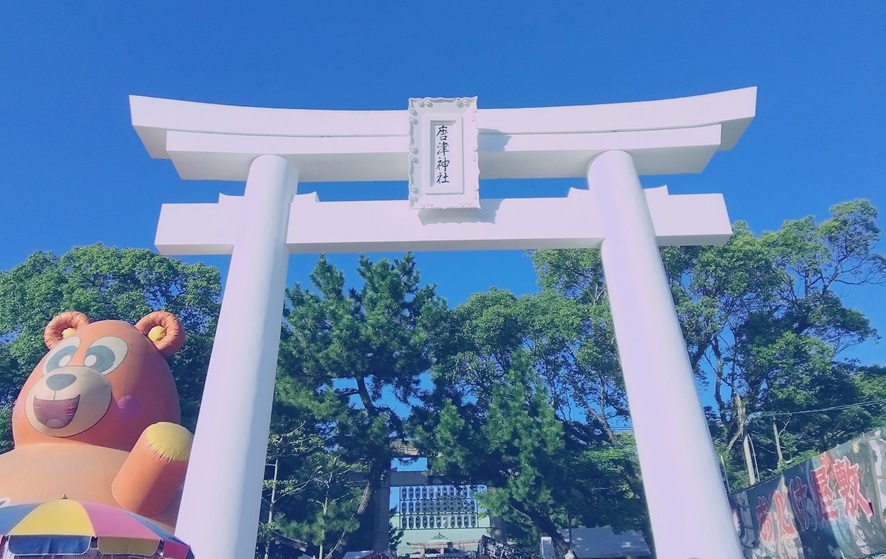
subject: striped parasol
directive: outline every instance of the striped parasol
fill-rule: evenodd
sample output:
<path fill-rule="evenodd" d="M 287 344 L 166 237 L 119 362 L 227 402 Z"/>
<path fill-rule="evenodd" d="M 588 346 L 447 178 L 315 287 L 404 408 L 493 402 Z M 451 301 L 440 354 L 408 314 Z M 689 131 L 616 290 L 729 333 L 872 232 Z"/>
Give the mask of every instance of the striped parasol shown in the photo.
<path fill-rule="evenodd" d="M 123 554 L 146 557 L 161 557 L 167 559 L 194 559 L 189 546 L 164 529 L 145 518 L 123 509 L 101 504 L 63 499 L 48 502 L 0 507 L 0 543 L 5 543 L 7 551 L 14 555 L 83 555 L 95 547 L 100 554 Z"/>

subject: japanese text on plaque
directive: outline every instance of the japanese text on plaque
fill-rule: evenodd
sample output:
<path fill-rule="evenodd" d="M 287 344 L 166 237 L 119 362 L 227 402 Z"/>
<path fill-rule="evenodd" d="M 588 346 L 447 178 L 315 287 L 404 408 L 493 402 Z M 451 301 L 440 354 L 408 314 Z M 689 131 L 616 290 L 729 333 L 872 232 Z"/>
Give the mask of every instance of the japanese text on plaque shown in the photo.
<path fill-rule="evenodd" d="M 449 184 L 450 182 L 448 169 L 450 164 L 449 153 L 450 155 L 450 140 L 449 142 L 450 126 L 448 123 L 434 124 L 434 141 L 435 163 L 435 170 L 434 174 L 435 178 L 434 184 Z"/>

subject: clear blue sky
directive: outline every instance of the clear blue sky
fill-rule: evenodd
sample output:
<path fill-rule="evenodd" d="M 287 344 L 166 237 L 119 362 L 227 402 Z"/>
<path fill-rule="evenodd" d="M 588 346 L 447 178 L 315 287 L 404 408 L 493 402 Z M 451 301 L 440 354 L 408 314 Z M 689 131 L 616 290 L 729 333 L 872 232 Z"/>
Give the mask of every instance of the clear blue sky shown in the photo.
<path fill-rule="evenodd" d="M 162 202 L 215 201 L 218 192 L 241 194 L 243 184 L 181 181 L 169 161 L 150 159 L 130 124 L 128 95 L 134 94 L 219 103 L 276 107 L 347 109 L 405 109 L 409 97 L 478 95 L 481 108 L 592 104 L 678 97 L 758 85 L 758 116 L 733 152 L 718 153 L 702 175 L 643 178 L 646 187 L 668 183 L 672 193 L 724 192 L 732 220 L 747 220 L 756 232 L 778 228 L 783 220 L 812 215 L 825 218 L 829 205 L 864 196 L 886 213 L 884 146 L 886 83 L 886 2 L 693 2 L 665 3 L 610 1 L 545 2 L 363 2 L 330 2 L 152 3 L 7 1 L 0 4 L 0 210 L 5 231 L 0 245 L 0 270 L 9 269 L 37 249 L 64 253 L 73 246 L 100 242 L 119 247 L 151 247 Z M 497 253 L 421 253 L 417 258 L 425 280 L 436 283 L 452 305 L 493 285 L 525 294 L 537 288 L 529 259 L 520 252 Z M 319 187 L 321 198 L 405 197 L 405 185 L 367 184 Z M 848 296 L 886 334 L 886 287 L 871 287 Z M 511 188 L 522 194 L 563 194 L 570 181 L 529 185 L 482 187 L 482 196 L 501 197 Z M 315 257 L 295 257 L 290 281 L 303 280 Z M 870 345 L 861 353 L 866 361 L 884 362 L 882 345 Z M 356 258 L 342 255 L 333 261 L 350 271 Z M 206 259 L 225 267 L 225 258 Z"/>

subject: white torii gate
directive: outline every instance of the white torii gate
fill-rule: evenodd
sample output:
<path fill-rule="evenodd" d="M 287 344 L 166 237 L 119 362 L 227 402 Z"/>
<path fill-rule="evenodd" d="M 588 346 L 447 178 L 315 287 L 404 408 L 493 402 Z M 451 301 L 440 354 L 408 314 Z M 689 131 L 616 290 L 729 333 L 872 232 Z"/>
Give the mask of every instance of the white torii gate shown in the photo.
<path fill-rule="evenodd" d="M 254 555 L 289 253 L 552 248 L 600 248 L 658 559 L 741 559 L 740 547 L 659 252 L 658 246 L 716 244 L 726 242 L 732 231 L 721 194 L 670 195 L 665 187 L 642 190 L 638 176 L 701 172 L 715 152 L 733 147 L 755 115 L 756 87 L 692 97 L 646 102 L 587 106 L 477 110 L 480 178 L 533 178 L 586 177 L 588 189 L 572 189 L 566 198 L 482 199 L 480 209 L 413 210 L 407 201 L 321 202 L 315 194 L 296 195 L 297 181 L 382 181 L 407 179 L 410 128 L 407 111 L 330 111 L 240 107 L 131 96 L 132 122 L 151 157 L 171 159 L 182 179 L 246 181 L 244 196 L 220 196 L 217 204 L 163 204 L 155 244 L 166 255 L 232 254 L 176 533 L 192 546 L 198 559 L 245 559 Z"/>

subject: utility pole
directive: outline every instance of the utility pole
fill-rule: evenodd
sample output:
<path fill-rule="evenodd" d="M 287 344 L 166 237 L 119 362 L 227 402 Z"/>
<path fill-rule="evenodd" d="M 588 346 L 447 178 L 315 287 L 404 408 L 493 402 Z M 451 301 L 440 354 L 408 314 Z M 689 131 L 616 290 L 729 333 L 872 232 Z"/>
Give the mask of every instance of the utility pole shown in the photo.
<path fill-rule="evenodd" d="M 327 485 L 327 490 L 322 507 L 323 517 L 323 521 L 324 523 L 321 532 L 321 534 L 318 559 L 324 559 L 324 545 L 326 534 L 326 525 L 325 525 L 329 502 L 329 497 L 328 493 L 329 485 Z"/>
<path fill-rule="evenodd" d="M 750 442 L 750 435 L 745 431 L 743 438 L 743 449 L 749 481 L 749 485 L 754 485 L 757 481 L 755 474 L 753 459 L 751 455 Z"/>
<path fill-rule="evenodd" d="M 773 421 L 773 427 L 774 435 L 776 446 L 778 465 L 778 469 L 783 465 L 784 461 L 782 450 L 780 442 L 780 434 L 777 428 L 776 423 L 774 418 Z"/>
<path fill-rule="evenodd" d="M 274 464 L 274 473 L 269 504 L 268 519 L 267 519 L 269 530 L 273 520 L 273 513 L 276 496 L 276 487 L 278 479 L 278 474 L 279 458 L 276 458 Z M 269 536 L 265 544 L 264 555 L 264 559 L 269 559 L 269 553 L 271 540 Z"/>
<path fill-rule="evenodd" d="M 747 424 L 750 418 L 745 416 L 745 409 L 738 394 L 733 392 L 737 421 L 742 433 L 742 439 L 743 452 L 745 460 L 747 473 L 748 473 L 749 485 L 753 485 L 757 482 L 754 469 L 754 463 L 751 454 L 750 443 L 750 437 L 747 430 Z"/>
<path fill-rule="evenodd" d="M 748 435 L 748 441 L 749 439 L 751 452 L 753 459 L 753 464 L 755 472 L 756 477 L 758 480 L 760 479 L 759 468 L 757 461 L 755 449 L 752 439 Z"/>
<path fill-rule="evenodd" d="M 722 467 L 724 480 L 727 490 L 727 492 L 731 493 L 731 487 L 729 482 L 728 473 L 722 454 L 719 454 L 719 459 Z"/>

